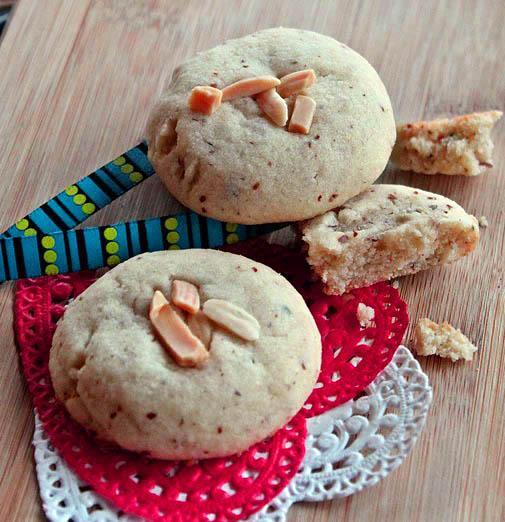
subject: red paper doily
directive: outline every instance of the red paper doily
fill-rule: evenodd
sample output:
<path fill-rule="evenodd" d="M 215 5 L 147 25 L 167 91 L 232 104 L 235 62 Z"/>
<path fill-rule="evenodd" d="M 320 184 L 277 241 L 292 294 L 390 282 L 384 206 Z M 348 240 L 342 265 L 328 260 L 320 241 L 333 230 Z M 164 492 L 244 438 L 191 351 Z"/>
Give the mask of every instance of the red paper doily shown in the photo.
<path fill-rule="evenodd" d="M 305 418 L 319 414 L 351 398 L 364 389 L 389 362 L 401 340 L 407 324 L 406 307 L 396 291 L 384 283 L 340 297 L 324 296 L 318 284 L 311 282 L 310 273 L 301 256 L 283 247 L 254 242 L 254 246 L 243 245 L 241 252 L 284 273 L 308 300 L 323 338 L 323 367 L 317 384 L 304 409 L 286 426 L 269 439 L 262 442 L 240 455 L 191 463 L 153 460 L 121 449 L 101 446 L 69 416 L 64 408 L 55 398 L 48 370 L 48 357 L 56 322 L 63 313 L 65 304 L 81 292 L 95 280 L 90 272 L 20 281 L 17 286 L 15 309 L 15 327 L 25 374 L 36 407 L 47 434 L 64 459 L 80 478 L 121 509 L 148 519 L 160 521 L 233 521 L 246 519 L 276 497 L 287 485 L 297 471 L 304 456 L 306 431 Z M 359 301 L 375 308 L 376 328 L 360 329 L 356 317 L 356 308 Z"/>

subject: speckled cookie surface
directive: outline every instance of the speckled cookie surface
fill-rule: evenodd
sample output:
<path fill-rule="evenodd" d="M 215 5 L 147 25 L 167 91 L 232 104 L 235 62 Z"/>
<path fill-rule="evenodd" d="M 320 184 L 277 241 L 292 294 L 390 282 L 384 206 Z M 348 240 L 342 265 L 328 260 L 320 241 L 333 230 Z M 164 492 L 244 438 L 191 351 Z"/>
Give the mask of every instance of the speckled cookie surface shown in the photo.
<path fill-rule="evenodd" d="M 475 217 L 469 214 L 457 203 L 441 195 L 402 185 L 376 184 L 339 207 L 300 225 L 303 239 L 307 245 L 307 260 L 325 284 L 327 293 L 340 294 L 353 288 L 358 288 L 403 275 L 412 274 L 439 264 L 451 263 L 472 252 L 477 246 L 479 239 L 478 223 Z"/>
<path fill-rule="evenodd" d="M 388 160 L 395 141 L 395 124 L 389 97 L 377 73 L 365 59 L 348 47 L 329 37 L 312 32 L 294 29 L 277 28 L 263 31 L 238 39 L 199 54 L 178 67 L 167 90 L 152 112 L 147 129 L 150 159 L 168 189 L 179 201 L 197 212 L 217 219 L 247 224 L 270 222 L 294 221 L 312 217 L 341 204 L 367 187 L 380 175 Z M 255 101 L 250 97 L 224 102 L 214 114 L 206 116 L 190 111 L 187 105 L 188 94 L 195 85 L 213 85 L 221 88 L 241 79 L 262 75 L 281 77 L 289 73 L 308 68 L 314 69 L 318 81 L 305 92 L 318 103 L 309 135 L 294 134 L 274 125 L 261 113 Z M 169 135 L 159 139 L 160 128 L 166 122 L 169 128 Z M 288 106 L 294 103 L 294 96 L 288 99 Z"/>
<path fill-rule="evenodd" d="M 100 438 L 113 441 L 126 449 L 149 452 L 154 457 L 179 459 L 212 457 L 237 453 L 271 434 L 286 423 L 301 407 L 313 388 L 319 371 L 321 355 L 320 337 L 312 316 L 300 295 L 283 277 L 264 265 L 237 255 L 210 250 L 189 250 L 144 254 L 125 262 L 103 276 L 68 307 L 56 330 L 50 355 L 50 371 L 56 394 L 77 421 L 96 432 Z M 261 329 L 259 340 L 247 342 L 220 328 L 213 328 L 209 359 L 201 368 L 183 368 L 177 365 L 156 338 L 148 317 L 150 303 L 155 290 L 160 290 L 169 297 L 172 279 L 183 279 L 198 285 L 202 303 L 211 298 L 225 299 L 243 308 L 259 321 Z"/>

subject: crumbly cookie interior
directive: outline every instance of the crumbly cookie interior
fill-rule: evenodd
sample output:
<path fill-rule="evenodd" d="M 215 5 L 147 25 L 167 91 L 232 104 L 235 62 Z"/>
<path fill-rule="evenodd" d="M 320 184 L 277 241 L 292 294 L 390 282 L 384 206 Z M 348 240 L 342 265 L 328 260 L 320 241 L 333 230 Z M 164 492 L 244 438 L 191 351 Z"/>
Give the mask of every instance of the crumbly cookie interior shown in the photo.
<path fill-rule="evenodd" d="M 369 285 L 379 281 L 417 272 L 435 265 L 454 261 L 472 251 L 478 239 L 478 227 L 476 219 L 468 215 L 456 203 L 437 195 L 411 189 L 406 194 L 393 186 L 377 185 L 365 193 L 352 199 L 343 207 L 307 222 L 302 228 L 303 238 L 308 243 L 308 261 L 325 284 L 327 293 L 340 294 L 350 289 Z"/>
<path fill-rule="evenodd" d="M 393 161 L 402 169 L 427 174 L 440 174 L 475 176 L 493 166 L 492 153 L 494 147 L 491 136 L 491 132 L 494 125 L 503 115 L 499 110 L 460 116 L 450 119 L 444 119 L 401 125 L 397 128 L 398 134 L 397 141 L 392 154 Z"/>

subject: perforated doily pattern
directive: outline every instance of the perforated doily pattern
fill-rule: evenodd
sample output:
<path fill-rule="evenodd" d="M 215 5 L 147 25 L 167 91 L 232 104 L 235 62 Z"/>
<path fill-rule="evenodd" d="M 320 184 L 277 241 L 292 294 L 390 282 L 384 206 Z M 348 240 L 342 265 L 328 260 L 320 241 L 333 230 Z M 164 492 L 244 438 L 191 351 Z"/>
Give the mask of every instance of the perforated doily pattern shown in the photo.
<path fill-rule="evenodd" d="M 300 501 L 317 501 L 348 496 L 376 483 L 400 465 L 412 448 L 424 425 L 432 396 L 427 377 L 407 349 L 400 347 L 389 365 L 364 392 L 360 398 L 346 403 L 308 421 L 308 433 L 305 456 L 302 466 L 289 486 L 276 498 L 256 514 L 249 518 L 249 522 L 285 522 L 291 504 Z M 37 418 L 34 439 L 37 473 L 45 512 L 51 522 L 140 522 L 140 518 L 127 515 L 115 508 L 78 479 L 52 447 L 43 431 L 41 422 Z"/>
<path fill-rule="evenodd" d="M 56 321 L 63 314 L 65 303 L 76 296 L 95 279 L 91 273 L 26 280 L 19 283 L 16 299 L 16 330 L 26 377 L 44 429 L 69 466 L 96 491 L 126 511 L 154 520 L 208 520 L 231 521 L 246 518 L 260 509 L 284 489 L 298 470 L 303 457 L 306 426 L 304 418 L 327 411 L 363 390 L 388 363 L 400 341 L 407 324 L 406 306 L 393 289 L 386 284 L 359 290 L 339 298 L 324 296 L 313 283 L 303 285 L 307 269 L 290 250 L 275 246 L 273 259 L 288 267 L 289 277 L 298 287 L 310 292 L 311 306 L 323 338 L 323 366 L 317 387 L 302 412 L 272 437 L 238 456 L 191 463 L 157 461 L 112 447 L 102 447 L 68 416 L 67 412 L 55 399 L 47 366 L 49 349 Z M 356 318 L 356 308 L 360 301 L 375 308 L 375 325 L 367 329 L 361 328 Z M 272 251 L 272 245 L 254 249 L 257 255 Z"/>

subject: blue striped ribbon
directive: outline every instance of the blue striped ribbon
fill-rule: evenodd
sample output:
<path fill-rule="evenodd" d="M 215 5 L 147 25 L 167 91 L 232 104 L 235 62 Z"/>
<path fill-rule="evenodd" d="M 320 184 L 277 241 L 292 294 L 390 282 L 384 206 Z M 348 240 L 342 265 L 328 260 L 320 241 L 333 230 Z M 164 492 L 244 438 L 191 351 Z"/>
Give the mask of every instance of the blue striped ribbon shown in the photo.
<path fill-rule="evenodd" d="M 18 221 L 0 236 L 0 282 L 28 277 L 34 277 L 111 266 L 143 252 L 192 248 L 213 248 L 271 232 L 285 226 L 282 224 L 245 226 L 217 221 L 188 211 L 173 215 L 76 230 L 71 230 L 93 214 L 153 174 L 154 170 L 147 157 L 147 144 L 143 142 L 69 187 Z"/>

